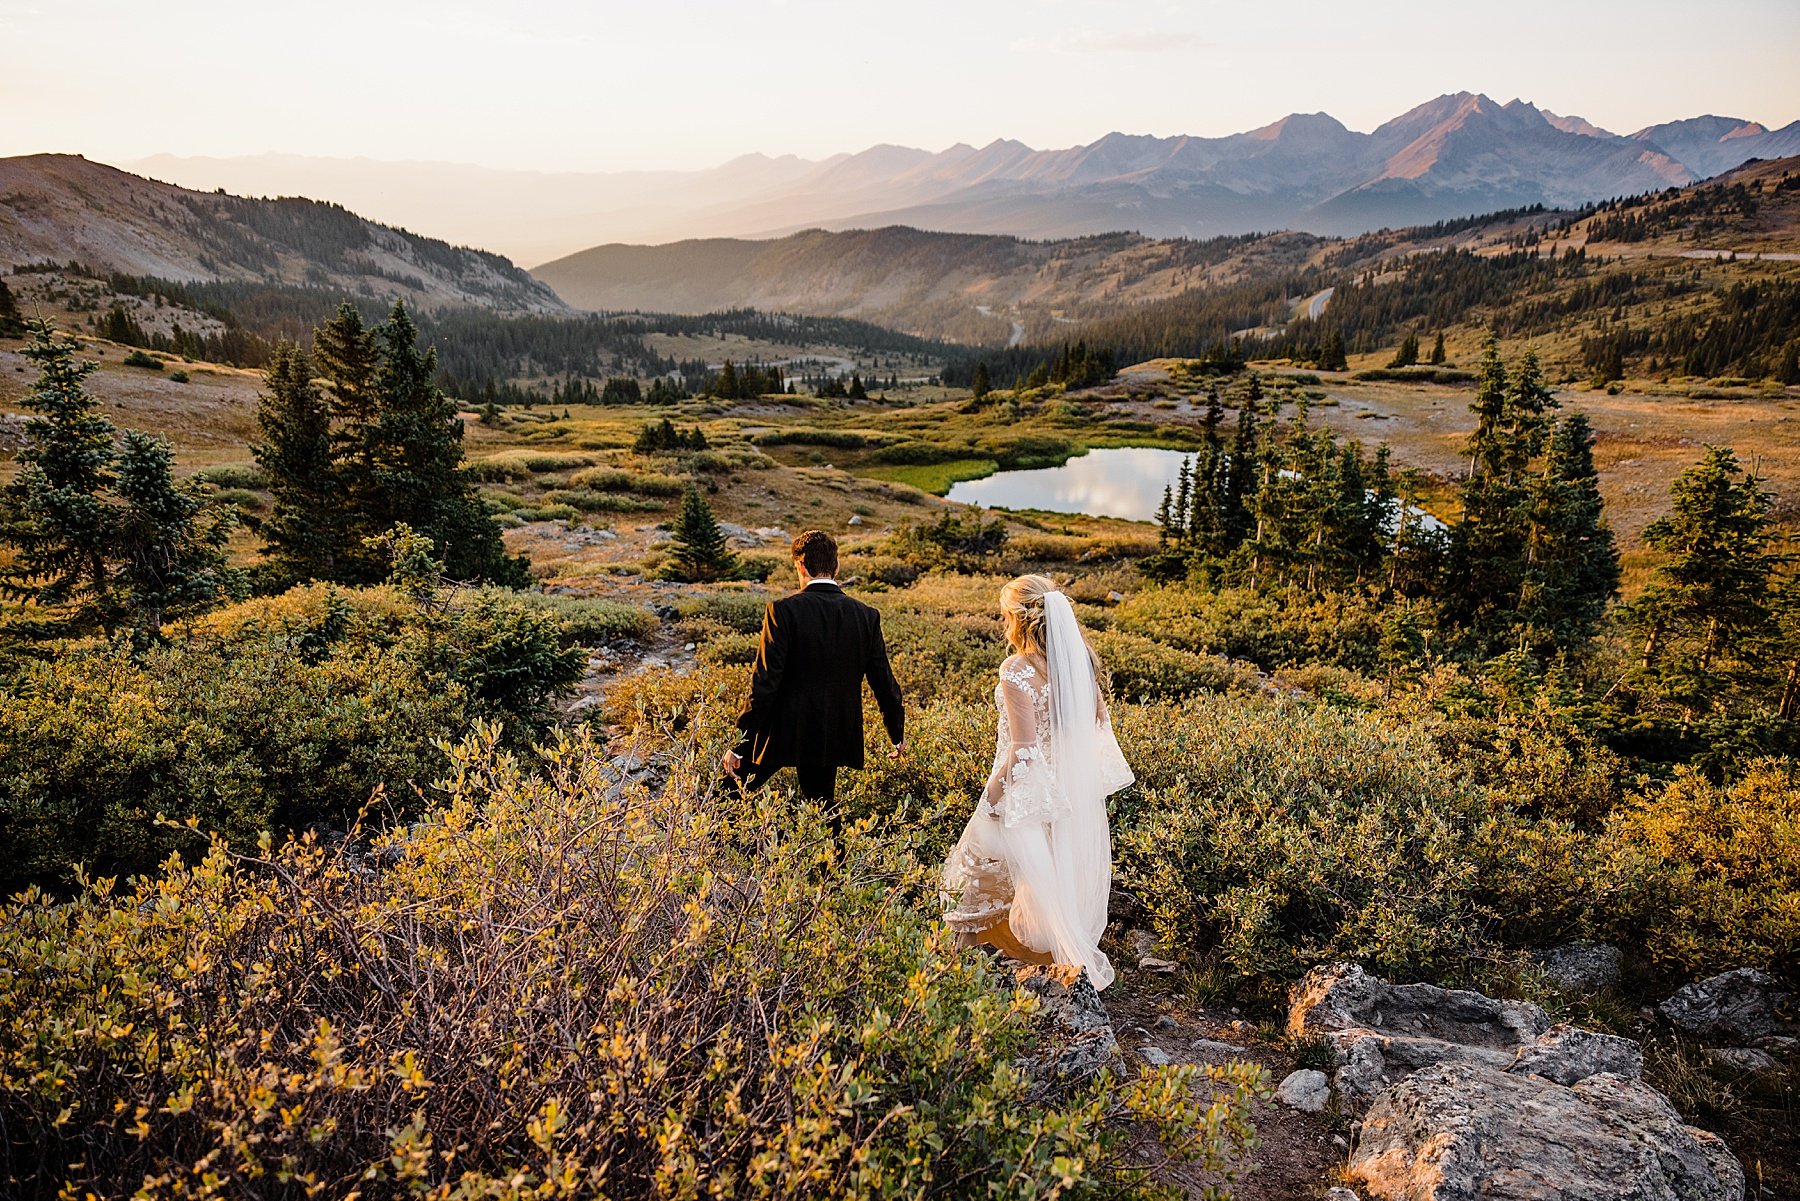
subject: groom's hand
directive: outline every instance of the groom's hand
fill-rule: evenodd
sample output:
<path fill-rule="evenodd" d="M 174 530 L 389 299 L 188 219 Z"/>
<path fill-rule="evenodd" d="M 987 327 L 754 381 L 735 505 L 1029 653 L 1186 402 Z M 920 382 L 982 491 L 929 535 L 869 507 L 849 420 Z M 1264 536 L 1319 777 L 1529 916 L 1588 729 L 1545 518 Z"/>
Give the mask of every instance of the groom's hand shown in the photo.
<path fill-rule="evenodd" d="M 892 760 L 899 760 L 903 755 L 907 745 L 903 739 L 902 741 L 893 745 L 888 754 L 888 758 Z"/>
<path fill-rule="evenodd" d="M 734 751 L 728 751 L 723 756 L 722 765 L 725 775 L 737 780 L 742 764 L 742 757 Z"/>

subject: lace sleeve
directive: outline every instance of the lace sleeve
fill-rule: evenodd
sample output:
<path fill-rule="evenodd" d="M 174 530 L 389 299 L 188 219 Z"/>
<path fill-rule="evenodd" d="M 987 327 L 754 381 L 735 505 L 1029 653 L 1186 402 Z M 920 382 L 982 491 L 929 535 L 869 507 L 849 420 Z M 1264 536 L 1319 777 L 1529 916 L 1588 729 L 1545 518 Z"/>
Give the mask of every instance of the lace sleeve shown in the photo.
<path fill-rule="evenodd" d="M 1044 680 L 1030 663 L 1014 659 L 1002 666 L 997 696 L 1002 718 L 1003 749 L 982 797 L 983 812 L 1011 827 L 1030 821 L 1051 821 L 1057 808 L 1053 775 L 1044 739 L 1043 712 L 1046 697 Z"/>

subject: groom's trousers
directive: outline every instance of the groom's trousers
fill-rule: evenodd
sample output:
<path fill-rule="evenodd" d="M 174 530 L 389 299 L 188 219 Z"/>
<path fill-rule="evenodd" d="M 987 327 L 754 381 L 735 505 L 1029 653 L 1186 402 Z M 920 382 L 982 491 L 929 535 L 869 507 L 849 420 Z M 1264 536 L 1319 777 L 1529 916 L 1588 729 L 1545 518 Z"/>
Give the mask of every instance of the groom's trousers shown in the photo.
<path fill-rule="evenodd" d="M 804 798 L 818 802 L 829 807 L 835 802 L 835 790 L 837 770 L 836 766 L 816 765 L 795 767 L 799 791 Z"/>

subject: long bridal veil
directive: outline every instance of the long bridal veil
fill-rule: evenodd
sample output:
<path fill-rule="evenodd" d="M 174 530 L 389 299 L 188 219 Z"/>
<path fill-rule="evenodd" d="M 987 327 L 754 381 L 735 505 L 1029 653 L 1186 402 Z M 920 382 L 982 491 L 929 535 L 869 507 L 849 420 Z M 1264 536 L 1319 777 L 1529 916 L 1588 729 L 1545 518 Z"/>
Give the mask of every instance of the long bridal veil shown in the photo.
<path fill-rule="evenodd" d="M 1014 895 L 1010 919 L 1014 935 L 1028 948 L 1052 953 L 1057 962 L 1084 966 L 1095 988 L 1105 988 L 1114 978 L 1113 968 L 1097 946 L 1106 926 L 1111 874 L 1111 843 L 1105 798 L 1133 781 L 1118 745 L 1101 699 L 1093 661 L 1069 601 L 1058 590 L 1045 594 L 1047 682 L 1050 694 L 1044 764 L 1055 801 L 1038 820 L 1003 821 L 992 831 L 1011 870 Z"/>

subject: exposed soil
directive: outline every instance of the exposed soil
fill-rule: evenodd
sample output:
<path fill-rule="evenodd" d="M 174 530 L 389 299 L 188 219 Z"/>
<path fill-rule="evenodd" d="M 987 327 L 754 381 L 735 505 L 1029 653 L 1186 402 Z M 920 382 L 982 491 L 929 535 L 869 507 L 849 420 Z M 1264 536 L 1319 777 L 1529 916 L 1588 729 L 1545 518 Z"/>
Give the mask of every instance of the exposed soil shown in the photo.
<path fill-rule="evenodd" d="M 1299 1066 L 1290 1051 L 1261 1037 L 1253 1025 L 1229 1008 L 1199 1007 L 1157 985 L 1162 977 L 1120 965 L 1119 977 L 1103 996 L 1126 1059 L 1133 1068 L 1145 1062 L 1144 1049 L 1149 1046 L 1164 1052 L 1172 1063 L 1198 1065 L 1249 1062 L 1265 1066 L 1274 1085 Z M 1329 1109 L 1319 1114 L 1302 1113 L 1274 1101 L 1255 1104 L 1254 1117 L 1258 1141 L 1251 1168 L 1231 1188 L 1237 1201 L 1314 1201 L 1339 1182 L 1349 1151 L 1349 1122 Z M 1171 1164 L 1158 1174 L 1198 1198 L 1207 1186 L 1220 1184 L 1218 1176 Z"/>

